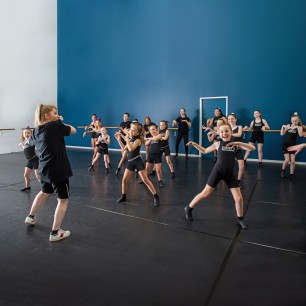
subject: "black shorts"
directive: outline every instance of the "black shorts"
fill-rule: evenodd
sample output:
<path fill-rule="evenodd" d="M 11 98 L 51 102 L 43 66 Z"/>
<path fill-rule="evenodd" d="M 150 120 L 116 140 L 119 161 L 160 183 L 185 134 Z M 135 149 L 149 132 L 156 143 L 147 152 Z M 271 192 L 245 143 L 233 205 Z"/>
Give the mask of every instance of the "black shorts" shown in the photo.
<path fill-rule="evenodd" d="M 39 164 L 39 160 L 37 156 L 36 156 L 31 159 L 27 161 L 26 167 L 32 170 L 33 168 L 34 170 L 38 169 Z"/>
<path fill-rule="evenodd" d="M 127 169 L 133 172 L 136 170 L 139 171 L 145 170 L 145 165 L 141 157 L 140 156 L 130 161 L 128 161 L 126 168 Z"/>
<path fill-rule="evenodd" d="M 156 164 L 160 164 L 161 162 L 161 158 L 162 154 L 149 154 L 149 156 L 147 162 L 151 164 L 155 163 Z"/>
<path fill-rule="evenodd" d="M 98 138 L 96 136 L 96 132 L 92 132 L 91 134 L 91 138 L 96 139 L 94 138 Z"/>
<path fill-rule="evenodd" d="M 162 154 L 165 154 L 165 156 L 170 156 L 170 149 L 168 145 L 167 147 L 165 147 L 161 148 Z"/>
<path fill-rule="evenodd" d="M 253 143 L 253 144 L 257 142 L 258 143 L 262 143 L 263 145 L 264 141 L 264 134 L 261 130 L 261 132 L 255 133 L 253 132 L 249 141 L 249 142 Z"/>
<path fill-rule="evenodd" d="M 213 169 L 208 179 L 207 184 L 208 185 L 213 188 L 217 188 L 216 187 L 221 180 L 224 180 L 228 187 L 231 188 L 238 188 L 239 186 L 239 184 L 235 175 L 234 170 L 233 168 L 227 169 L 222 169 L 216 165 Z"/>
<path fill-rule="evenodd" d="M 293 154 L 293 155 L 297 152 L 295 151 L 288 151 L 287 148 L 294 145 L 295 144 L 289 145 L 287 145 L 283 144 L 282 147 L 283 154 Z"/>
<path fill-rule="evenodd" d="M 103 155 L 108 154 L 108 148 L 104 148 L 98 147 L 97 153 L 103 154 L 105 154 Z"/>
<path fill-rule="evenodd" d="M 49 194 L 56 193 L 58 199 L 68 199 L 69 197 L 69 180 L 68 178 L 63 181 L 56 183 L 50 183 L 42 181 L 41 182 L 42 192 Z"/>
<path fill-rule="evenodd" d="M 236 159 L 239 160 L 244 160 L 244 156 L 243 155 L 242 150 L 238 149 L 236 153 Z"/>

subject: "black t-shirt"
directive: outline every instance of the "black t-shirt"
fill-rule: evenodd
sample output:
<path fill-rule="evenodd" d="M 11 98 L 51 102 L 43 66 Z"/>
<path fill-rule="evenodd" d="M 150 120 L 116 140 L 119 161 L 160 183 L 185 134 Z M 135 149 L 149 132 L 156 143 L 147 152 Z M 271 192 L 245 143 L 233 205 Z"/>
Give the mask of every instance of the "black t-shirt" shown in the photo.
<path fill-rule="evenodd" d="M 181 121 L 186 120 L 189 122 L 191 122 L 191 121 L 187 116 L 185 117 L 181 117 L 181 116 L 175 119 L 175 120 L 178 124 L 178 131 L 182 133 L 188 133 L 189 129 L 189 128 L 188 124 L 184 121 L 184 122 Z"/>
<path fill-rule="evenodd" d="M 123 140 L 125 139 L 123 138 L 127 135 L 126 134 L 124 131 L 125 128 L 129 129 L 131 124 L 131 121 L 129 121 L 123 122 L 125 121 L 121 122 L 120 126 L 121 128 L 120 135 Z"/>
<path fill-rule="evenodd" d="M 66 151 L 64 137 L 70 135 L 71 130 L 70 126 L 65 125 L 59 121 L 52 121 L 39 126 L 35 129 L 32 135 L 29 140 L 29 144 L 35 146 L 39 160 L 39 166 L 38 170 L 42 179 L 40 180 L 50 183 L 57 183 L 62 181 L 72 176 L 73 175 Z"/>

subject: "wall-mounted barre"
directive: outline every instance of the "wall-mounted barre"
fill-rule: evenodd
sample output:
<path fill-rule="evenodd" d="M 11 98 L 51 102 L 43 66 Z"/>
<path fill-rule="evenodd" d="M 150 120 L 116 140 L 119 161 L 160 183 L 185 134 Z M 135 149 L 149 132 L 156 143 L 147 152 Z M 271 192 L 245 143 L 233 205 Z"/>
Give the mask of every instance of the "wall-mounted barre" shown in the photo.
<path fill-rule="evenodd" d="M 6 131 L 15 130 L 15 128 L 0 128 L 0 131 Z"/>
<path fill-rule="evenodd" d="M 108 128 L 119 129 L 119 127 L 117 126 L 103 126 L 104 128 Z M 77 126 L 77 128 L 83 129 L 87 127 L 85 126 Z M 167 128 L 170 130 L 176 130 L 179 128 Z"/>

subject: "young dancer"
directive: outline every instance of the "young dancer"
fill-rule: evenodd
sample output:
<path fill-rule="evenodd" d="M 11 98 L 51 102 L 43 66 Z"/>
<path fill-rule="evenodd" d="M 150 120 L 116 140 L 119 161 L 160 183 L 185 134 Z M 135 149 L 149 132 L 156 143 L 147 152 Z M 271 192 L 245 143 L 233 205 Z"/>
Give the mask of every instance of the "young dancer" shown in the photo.
<path fill-rule="evenodd" d="M 130 114 L 126 112 L 126 113 L 123 114 L 123 123 L 122 121 L 119 127 L 119 136 L 120 134 L 122 144 L 125 146 L 126 144 L 125 138 L 130 128 L 131 122 L 129 119 Z M 127 151 L 125 150 L 122 151 L 122 156 L 117 167 L 117 169 L 115 173 L 117 174 L 120 172 L 121 168 L 125 161 L 127 156 Z M 116 132 L 115 136 L 116 138 L 116 134 L 117 134 Z"/>
<path fill-rule="evenodd" d="M 207 137 L 209 141 L 209 142 L 213 142 L 218 141 L 220 140 L 219 129 L 219 127 L 225 123 L 226 123 L 223 119 L 219 118 L 216 122 L 216 126 L 213 128 L 203 126 L 202 128 L 206 131 L 209 130 L 208 134 L 207 132 Z M 214 150 L 214 158 L 213 162 L 216 163 L 217 161 L 217 152 L 218 151 Z"/>
<path fill-rule="evenodd" d="M 284 136 L 284 141 L 282 145 L 283 155 L 284 153 L 284 159 L 285 159 L 282 165 L 281 176 L 283 179 L 285 176 L 285 170 L 290 160 L 290 178 L 292 179 L 294 178 L 295 164 L 295 151 L 288 151 L 288 147 L 291 147 L 296 145 L 297 136 L 303 137 L 303 129 L 301 121 L 297 113 L 294 113 L 291 117 L 291 124 L 283 125 L 280 132 L 281 136 Z"/>
<path fill-rule="evenodd" d="M 220 118 L 221 119 L 225 122 L 223 123 L 227 123 L 227 119 L 226 116 L 225 116 L 220 108 L 216 108 L 214 111 L 215 118 L 211 118 L 207 119 L 207 124 L 206 122 L 207 127 L 212 128 L 212 127 L 216 127 L 217 126 L 217 122 Z"/>
<path fill-rule="evenodd" d="M 144 132 L 144 137 L 145 139 L 151 137 L 152 135 L 150 133 L 149 129 L 150 125 L 154 124 L 156 124 L 152 122 L 150 117 L 148 116 L 147 115 L 144 119 L 144 126 L 143 124 Z M 149 154 L 149 146 L 146 145 L 146 160 L 148 160 Z"/>
<path fill-rule="evenodd" d="M 30 146 L 35 146 L 39 157 L 39 171 L 41 182 L 41 190 L 36 196 L 34 200 L 29 214 L 24 222 L 34 226 L 37 220 L 35 216 L 36 213 L 48 197 L 54 192 L 56 192 L 58 201 L 54 216 L 54 220 L 49 239 L 52 242 L 67 238 L 70 234 L 70 231 L 65 231 L 61 229 L 61 225 L 68 207 L 69 199 L 69 178 L 73 175 L 66 151 L 64 137 L 76 133 L 76 129 L 70 125 L 62 124 L 62 117 L 58 115 L 57 108 L 53 105 L 41 105 L 37 107 L 35 115 L 35 126 L 37 126 L 28 141 Z"/>
<path fill-rule="evenodd" d="M 28 127 L 24 129 L 23 130 L 21 137 L 21 143 L 19 143 L 19 146 L 23 148 L 24 153 L 27 160 L 27 163 L 25 167 L 24 175 L 25 183 L 25 187 L 20 190 L 21 191 L 27 191 L 31 190 L 30 181 L 30 174 L 33 169 L 34 169 L 35 176 L 39 182 L 39 180 L 40 180 L 38 172 L 39 161 L 37 156 L 36 155 L 35 151 L 35 147 L 28 144 L 29 139 L 32 134 L 32 130 Z"/>
<path fill-rule="evenodd" d="M 165 154 L 166 161 L 170 169 L 171 173 L 171 178 L 174 178 L 175 176 L 174 168 L 173 164 L 171 160 L 171 157 L 169 143 L 169 138 L 168 121 L 164 120 L 162 120 L 161 122 L 160 120 L 159 130 L 159 134 L 163 135 L 162 136 L 161 146 L 161 150 L 162 154 Z"/>
<path fill-rule="evenodd" d="M 110 138 L 106 129 L 107 128 L 102 127 L 100 130 L 101 135 L 98 138 L 96 142 L 97 148 L 97 152 L 95 158 L 93 159 L 92 164 L 89 165 L 88 170 L 91 171 L 93 170 L 93 167 L 96 161 L 100 158 L 102 154 L 104 155 L 105 171 L 107 175 L 109 172 L 109 168 L 110 160 L 108 152 L 108 147 L 110 143 Z"/>
<path fill-rule="evenodd" d="M 234 142 L 243 140 L 242 139 L 243 133 L 243 129 L 241 125 L 237 125 L 237 118 L 235 114 L 233 113 L 231 113 L 228 117 L 228 122 L 230 125 L 233 133 L 231 139 L 231 141 L 235 141 Z M 240 186 L 240 188 L 244 188 L 243 187 L 241 182 L 244 171 L 244 157 L 242 151 L 243 150 L 238 150 L 237 153 L 236 157 L 238 164 L 238 182 Z"/>
<path fill-rule="evenodd" d="M 94 150 L 95 148 L 95 144 L 96 140 L 95 137 L 95 133 L 94 128 L 95 130 L 95 124 L 97 117 L 97 115 L 96 114 L 92 114 L 91 120 L 92 119 L 91 123 L 87 126 L 85 126 L 84 130 L 83 137 L 90 134 L 91 136 L 91 145 Z"/>
<path fill-rule="evenodd" d="M 148 174 L 151 169 L 152 169 L 153 164 L 154 164 L 158 179 L 159 183 L 159 187 L 164 187 L 164 185 L 162 181 L 162 177 L 161 160 L 162 153 L 161 149 L 162 135 L 158 133 L 158 129 L 157 126 L 152 124 L 149 128 L 150 133 L 151 137 L 146 138 L 145 145 L 150 147 L 149 148 L 149 155 L 146 164 L 146 170 Z"/>
<path fill-rule="evenodd" d="M 116 202 L 126 202 L 126 194 L 128 183 L 135 170 L 137 170 L 139 175 L 141 179 L 146 185 L 150 191 L 154 196 L 154 205 L 157 206 L 159 205 L 159 197 L 152 183 L 148 178 L 144 163 L 141 157 L 140 152 L 141 145 L 143 144 L 143 134 L 142 127 L 138 124 L 132 123 L 130 128 L 129 133 L 125 138 L 126 145 L 123 144 L 121 137 L 119 132 L 115 134 L 116 139 L 118 140 L 119 144 L 123 151 L 126 150 L 128 151 L 128 162 L 123 176 L 122 185 L 122 193 L 121 197 Z"/>
<path fill-rule="evenodd" d="M 229 124 L 223 124 L 220 128 L 220 134 L 221 140 L 214 143 L 207 148 L 205 148 L 196 143 L 191 141 L 186 145 L 191 145 L 204 154 L 210 153 L 214 150 L 217 150 L 218 157 L 217 162 L 214 167 L 202 192 L 195 196 L 191 203 L 184 208 L 187 221 L 193 221 L 192 212 L 193 208 L 202 200 L 209 197 L 215 189 L 219 182 L 223 179 L 229 187 L 235 201 L 235 205 L 238 225 L 244 229 L 248 228 L 243 218 L 243 199 L 238 182 L 234 173 L 234 167 L 237 149 L 251 150 L 255 150 L 254 144 L 248 144 L 240 142 L 231 142 L 232 132 L 231 128 Z"/>
<path fill-rule="evenodd" d="M 185 152 L 186 159 L 188 159 L 188 146 L 185 145 L 187 144 L 189 137 L 189 129 L 191 126 L 191 120 L 187 117 L 186 110 L 183 108 L 181 108 L 180 111 L 180 116 L 174 120 L 173 119 L 172 126 L 176 126 L 178 123 L 178 132 L 175 147 L 176 153 L 175 157 L 178 157 L 178 153 L 179 145 L 182 139 L 183 138 L 184 138 Z"/>
<path fill-rule="evenodd" d="M 245 126 L 242 130 L 248 131 L 252 131 L 252 134 L 249 143 L 254 144 L 257 142 L 258 156 L 259 163 L 259 167 L 263 167 L 262 161 L 263 157 L 264 132 L 264 130 L 270 130 L 270 128 L 266 120 L 262 118 L 261 112 L 259 110 L 255 110 L 257 111 L 254 111 L 254 117 L 255 119 L 251 122 L 250 127 Z M 244 158 L 245 163 L 250 154 L 250 150 L 247 150 L 244 157 Z"/>

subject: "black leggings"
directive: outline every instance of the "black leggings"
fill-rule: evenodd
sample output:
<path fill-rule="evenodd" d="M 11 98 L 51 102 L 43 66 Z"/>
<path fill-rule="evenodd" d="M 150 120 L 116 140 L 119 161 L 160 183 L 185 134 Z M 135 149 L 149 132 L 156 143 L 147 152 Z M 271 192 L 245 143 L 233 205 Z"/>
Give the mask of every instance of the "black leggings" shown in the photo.
<path fill-rule="evenodd" d="M 188 146 L 185 145 L 188 143 L 189 137 L 189 133 L 183 133 L 179 131 L 178 132 L 178 133 L 176 141 L 175 150 L 176 150 L 176 154 L 178 154 L 178 150 L 180 142 L 181 142 L 182 138 L 184 138 L 185 152 L 186 155 L 188 155 Z"/>

